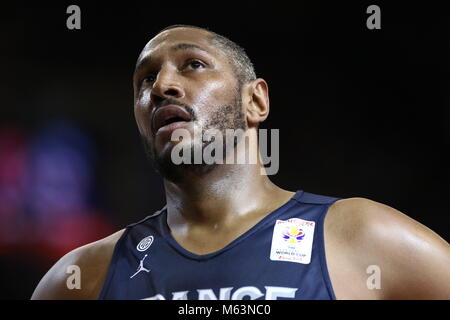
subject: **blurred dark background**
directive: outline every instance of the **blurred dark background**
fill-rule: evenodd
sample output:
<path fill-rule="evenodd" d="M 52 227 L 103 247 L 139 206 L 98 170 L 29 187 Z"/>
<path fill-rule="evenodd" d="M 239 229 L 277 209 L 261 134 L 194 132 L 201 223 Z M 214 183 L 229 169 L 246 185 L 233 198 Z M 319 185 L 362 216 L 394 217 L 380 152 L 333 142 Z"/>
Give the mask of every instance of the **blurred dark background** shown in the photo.
<path fill-rule="evenodd" d="M 42 276 L 65 253 L 76 247 L 101 238 L 158 210 L 165 202 L 161 180 L 146 161 L 134 119 L 133 110 L 132 74 L 138 54 L 154 33 L 169 25 L 181 23 L 202 26 L 228 37 L 244 47 L 255 65 L 257 75 L 267 80 L 270 87 L 271 113 L 263 128 L 280 128 L 280 171 L 270 179 L 284 188 L 341 197 L 364 197 L 390 205 L 429 227 L 448 241 L 450 237 L 448 194 L 449 105 L 450 101 L 448 62 L 450 27 L 443 8 L 427 3 L 384 4 L 376 1 L 344 4 L 307 1 L 263 3 L 259 1 L 223 2 L 104 2 L 62 2 L 56 6 L 40 2 L 13 6 L 2 4 L 0 31 L 0 80 L 0 299 L 28 299 Z M 368 30 L 366 7 L 377 3 L 381 9 L 381 30 Z M 81 30 L 67 30 L 67 6 L 77 4 L 81 9 Z"/>

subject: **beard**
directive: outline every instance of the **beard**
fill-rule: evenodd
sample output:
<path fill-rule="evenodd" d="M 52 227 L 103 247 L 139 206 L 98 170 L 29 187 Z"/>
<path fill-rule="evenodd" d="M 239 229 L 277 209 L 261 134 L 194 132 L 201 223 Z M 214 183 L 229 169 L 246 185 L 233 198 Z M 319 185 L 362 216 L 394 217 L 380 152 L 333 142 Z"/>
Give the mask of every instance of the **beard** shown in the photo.
<path fill-rule="evenodd" d="M 194 147 L 195 143 L 201 143 L 201 147 L 202 155 L 204 149 L 212 142 L 214 138 L 208 141 L 203 140 L 195 142 L 192 138 L 191 144 L 189 149 L 191 153 L 191 159 L 190 164 L 181 163 L 181 164 L 174 164 L 171 157 L 171 152 L 157 152 L 154 144 L 151 144 L 145 136 L 141 136 L 141 138 L 146 155 L 156 172 L 166 179 L 174 183 L 180 183 L 190 175 L 201 176 L 208 174 L 216 168 L 219 164 L 206 164 L 202 158 L 201 163 L 194 163 Z M 227 105 L 215 107 L 211 117 L 202 128 L 202 138 L 205 131 L 211 129 L 217 129 L 225 138 L 226 129 L 240 129 L 246 131 L 247 127 L 246 117 L 242 109 L 241 89 L 237 88 L 233 99 Z M 182 107 L 191 114 L 193 122 L 197 119 L 194 109 L 187 105 L 178 103 L 174 103 Z M 223 147 L 223 155 L 226 156 L 226 144 L 224 138 Z M 233 144 L 235 149 L 238 142 L 238 137 L 234 137 Z"/>

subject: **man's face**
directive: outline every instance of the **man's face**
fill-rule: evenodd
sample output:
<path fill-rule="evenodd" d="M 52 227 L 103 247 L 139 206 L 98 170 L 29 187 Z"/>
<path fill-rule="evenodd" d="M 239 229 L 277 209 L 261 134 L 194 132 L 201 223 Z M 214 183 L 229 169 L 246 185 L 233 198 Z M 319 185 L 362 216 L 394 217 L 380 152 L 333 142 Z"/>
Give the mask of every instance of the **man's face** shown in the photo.
<path fill-rule="evenodd" d="M 246 129 L 246 119 L 242 110 L 240 89 L 232 67 L 222 52 L 211 42 L 212 36 L 209 32 L 203 30 L 191 28 L 175 28 L 160 33 L 147 44 L 139 57 L 133 81 L 134 88 L 135 118 L 147 152 L 155 167 L 163 176 L 172 181 L 179 180 L 185 169 L 197 172 L 208 172 L 213 167 L 204 165 L 174 165 L 171 160 L 171 150 L 176 143 L 189 143 L 193 149 L 196 142 L 204 146 L 208 143 L 200 141 L 185 141 L 179 142 L 171 141 L 171 135 L 174 130 L 182 128 L 188 130 L 191 136 L 194 137 L 194 129 L 203 131 L 214 128 L 223 132 L 227 129 Z"/>

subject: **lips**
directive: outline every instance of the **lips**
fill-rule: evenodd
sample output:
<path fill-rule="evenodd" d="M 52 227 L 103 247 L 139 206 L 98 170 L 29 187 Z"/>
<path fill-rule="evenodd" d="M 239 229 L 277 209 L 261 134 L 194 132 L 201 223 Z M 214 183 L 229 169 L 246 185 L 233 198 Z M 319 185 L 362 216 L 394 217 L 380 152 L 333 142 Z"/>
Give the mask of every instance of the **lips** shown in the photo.
<path fill-rule="evenodd" d="M 174 123 L 178 123 L 189 122 L 192 120 L 190 114 L 186 110 L 179 106 L 175 105 L 168 105 L 158 109 L 154 114 L 152 123 L 153 131 L 156 135 L 157 131 L 162 128 L 173 124 Z"/>

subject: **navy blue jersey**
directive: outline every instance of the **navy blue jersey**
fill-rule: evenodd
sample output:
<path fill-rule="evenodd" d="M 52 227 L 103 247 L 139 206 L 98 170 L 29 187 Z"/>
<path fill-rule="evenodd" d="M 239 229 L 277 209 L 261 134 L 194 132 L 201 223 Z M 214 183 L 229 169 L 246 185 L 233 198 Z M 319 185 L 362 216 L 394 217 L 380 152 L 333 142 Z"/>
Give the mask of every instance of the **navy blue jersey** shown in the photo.
<path fill-rule="evenodd" d="M 181 247 L 171 235 L 167 222 L 167 212 L 166 207 L 139 222 L 128 226 L 116 244 L 105 282 L 98 299 L 155 299 L 178 300 L 234 300 L 335 299 L 327 268 L 324 245 L 324 219 L 330 205 L 338 199 L 309 193 L 298 190 L 295 195 L 286 203 L 266 216 L 253 227 L 223 248 L 215 252 L 202 255 L 195 254 Z"/>

